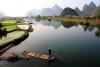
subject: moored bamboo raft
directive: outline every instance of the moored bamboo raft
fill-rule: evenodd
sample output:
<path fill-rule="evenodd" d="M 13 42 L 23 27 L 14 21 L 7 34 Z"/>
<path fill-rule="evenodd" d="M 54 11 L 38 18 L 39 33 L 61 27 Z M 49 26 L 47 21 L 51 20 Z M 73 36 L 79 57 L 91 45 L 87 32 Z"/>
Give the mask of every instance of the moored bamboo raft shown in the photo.
<path fill-rule="evenodd" d="M 12 53 L 9 53 L 8 56 L 4 56 L 5 57 L 0 56 L 0 61 L 6 61 L 6 60 L 11 62 L 15 61 L 13 62 L 20 60 L 29 60 L 29 56 L 18 56 L 14 57 L 12 56 L 10 57 L 9 55 Z"/>
<path fill-rule="evenodd" d="M 55 59 L 55 56 L 44 55 L 42 54 L 30 52 L 25 51 L 23 52 L 22 53 L 22 54 L 34 57 L 41 58 L 42 59 L 51 61 Z"/>

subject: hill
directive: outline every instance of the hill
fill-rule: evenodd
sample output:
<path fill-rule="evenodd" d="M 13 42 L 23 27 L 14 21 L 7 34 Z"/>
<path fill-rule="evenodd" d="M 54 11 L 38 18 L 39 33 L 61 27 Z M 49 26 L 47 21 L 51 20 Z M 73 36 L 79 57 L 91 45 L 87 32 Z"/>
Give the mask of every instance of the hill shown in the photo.
<path fill-rule="evenodd" d="M 31 9 L 33 10 L 30 10 L 27 14 L 28 17 L 35 16 L 39 15 L 40 14 L 40 10 L 35 9 Z"/>
<path fill-rule="evenodd" d="M 60 16 L 62 17 L 69 16 L 79 16 L 77 12 L 75 10 L 68 7 L 64 9 L 63 9 Z"/>
<path fill-rule="evenodd" d="M 96 7 L 96 5 L 92 2 L 91 1 L 89 5 L 85 4 L 83 8 L 83 11 L 81 12 L 88 14 L 90 14 Z"/>
<path fill-rule="evenodd" d="M 80 16 L 88 16 L 88 14 L 82 12 L 82 10 L 81 12 L 77 6 L 75 9 L 75 10 L 78 14 Z"/>
<path fill-rule="evenodd" d="M 57 4 L 55 5 L 51 8 L 45 8 L 41 10 L 40 15 L 43 16 L 56 16 L 54 15 L 59 16 L 62 10 L 61 6 L 60 8 Z"/>
<path fill-rule="evenodd" d="M 35 16 L 39 15 L 44 16 L 56 16 L 54 15 L 59 16 L 62 10 L 61 6 L 60 8 L 57 4 L 52 7 L 50 8 L 44 8 L 41 10 L 34 9 L 29 11 L 27 15 L 28 16 Z"/>
<path fill-rule="evenodd" d="M 43 16 L 53 16 L 54 15 L 54 11 L 49 8 L 45 8 L 41 10 L 40 15 Z"/>
<path fill-rule="evenodd" d="M 57 4 L 55 5 L 50 9 L 54 12 L 55 15 L 59 16 L 61 14 L 62 10 L 61 6 L 60 8 Z"/>

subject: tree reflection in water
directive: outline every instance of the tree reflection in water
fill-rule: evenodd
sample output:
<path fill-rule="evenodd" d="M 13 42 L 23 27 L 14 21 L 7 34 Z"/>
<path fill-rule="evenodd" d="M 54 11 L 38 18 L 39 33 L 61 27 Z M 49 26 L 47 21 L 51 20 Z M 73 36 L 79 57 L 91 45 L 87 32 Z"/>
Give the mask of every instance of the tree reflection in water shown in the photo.
<path fill-rule="evenodd" d="M 99 39 L 100 35 L 100 27 L 97 27 L 97 32 L 96 30 L 95 34 Z"/>
<path fill-rule="evenodd" d="M 84 31 L 86 32 L 88 30 L 90 32 L 92 32 L 93 31 L 95 27 L 92 26 L 82 25 Z"/>

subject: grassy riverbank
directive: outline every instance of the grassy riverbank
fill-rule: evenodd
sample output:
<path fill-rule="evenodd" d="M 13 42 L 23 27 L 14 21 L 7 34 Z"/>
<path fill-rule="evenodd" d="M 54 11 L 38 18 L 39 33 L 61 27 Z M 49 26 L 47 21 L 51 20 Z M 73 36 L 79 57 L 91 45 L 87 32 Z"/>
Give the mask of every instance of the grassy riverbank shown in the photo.
<path fill-rule="evenodd" d="M 64 22 L 70 22 L 84 25 L 96 26 L 100 26 L 100 19 L 95 18 L 91 17 L 75 17 L 77 18 L 73 17 L 70 18 L 66 17 L 42 17 L 41 16 L 33 18 L 38 21 L 42 20 L 46 20 L 51 21 L 52 20 Z"/>
<path fill-rule="evenodd" d="M 1 22 L 2 24 L 2 26 L 0 28 L 1 32 L 0 33 L 2 33 L 2 36 L 1 34 L 0 37 L 0 47 L 2 47 L 8 44 L 15 42 L 17 40 L 19 40 L 24 38 L 26 38 L 24 37 L 29 35 L 28 31 L 24 30 L 20 30 L 17 26 L 17 23 L 21 25 L 22 23 L 22 25 L 27 23 L 24 23 L 24 21 L 15 20 L 11 19 L 12 20 L 7 19 L 9 20 L 5 20 Z M 4 31 L 5 33 L 4 35 L 3 33 Z"/>
<path fill-rule="evenodd" d="M 23 38 L 23 37 L 28 35 L 28 32 L 26 31 L 13 31 L 13 32 L 6 34 L 8 35 L 0 39 L 0 47 L 1 47 L 7 44 L 15 41 L 15 40 Z"/>
<path fill-rule="evenodd" d="M 100 26 L 100 19 L 88 19 L 88 20 L 85 18 L 76 18 L 78 19 L 74 18 L 49 18 L 49 19 L 57 21 L 66 22 L 71 22 L 79 24 L 83 24 L 84 25 L 89 24 L 91 26 Z"/>
<path fill-rule="evenodd" d="M 1 30 L 6 29 L 6 31 L 10 31 L 15 30 L 17 29 L 16 25 L 8 25 L 10 26 L 6 26 L 0 27 Z"/>
<path fill-rule="evenodd" d="M 6 31 L 18 30 L 16 29 L 18 29 L 17 24 L 19 25 L 20 23 L 20 25 L 27 24 L 23 22 L 25 21 L 21 21 L 12 19 L 8 19 L 6 20 L 5 20 L 1 22 L 2 24 L 2 26 L 0 28 L 1 30 L 6 29 Z"/>
<path fill-rule="evenodd" d="M 17 22 L 17 20 L 5 20 L 1 22 L 3 26 L 8 25 L 15 25 Z"/>

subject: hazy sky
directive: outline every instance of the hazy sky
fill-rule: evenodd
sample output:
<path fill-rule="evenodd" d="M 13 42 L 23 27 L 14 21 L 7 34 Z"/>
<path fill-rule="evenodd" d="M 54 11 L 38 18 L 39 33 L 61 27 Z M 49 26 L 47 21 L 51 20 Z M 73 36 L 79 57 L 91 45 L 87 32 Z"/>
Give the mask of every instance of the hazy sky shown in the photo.
<path fill-rule="evenodd" d="M 90 2 L 94 2 L 97 6 L 100 5 L 100 0 L 0 0 L 0 11 L 4 12 L 7 16 L 23 16 L 30 10 L 36 8 L 36 9 L 40 9 L 50 7 L 52 7 L 56 4 L 63 8 L 68 7 L 75 8 L 76 7 L 80 7 L 78 8 L 82 10 L 84 4 L 89 4 Z"/>

